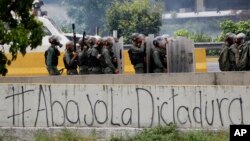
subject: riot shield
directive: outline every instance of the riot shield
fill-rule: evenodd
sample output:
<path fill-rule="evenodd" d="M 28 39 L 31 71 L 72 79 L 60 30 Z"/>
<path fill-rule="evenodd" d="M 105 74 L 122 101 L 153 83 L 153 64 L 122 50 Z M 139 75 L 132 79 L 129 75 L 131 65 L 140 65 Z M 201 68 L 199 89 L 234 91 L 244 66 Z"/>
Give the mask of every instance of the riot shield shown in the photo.
<path fill-rule="evenodd" d="M 187 42 L 186 38 L 180 37 L 179 40 L 179 65 L 180 63 L 179 67 L 178 72 L 187 72 L 188 67 L 187 62 L 186 54 L 187 52 L 186 53 L 186 48 L 189 48 L 185 46 L 187 46 Z"/>
<path fill-rule="evenodd" d="M 167 72 L 170 72 L 170 66 L 169 68 L 170 61 L 170 57 L 169 56 L 171 55 L 169 51 L 171 51 L 169 49 L 172 43 L 172 40 L 168 39 L 168 43 L 166 45 L 166 60 Z"/>
<path fill-rule="evenodd" d="M 195 53 L 194 41 L 192 40 L 187 40 L 187 45 L 189 45 L 189 46 L 186 51 L 187 51 L 187 58 L 188 70 L 186 71 L 191 72 L 195 72 L 196 65 L 194 59 L 195 61 L 195 55 L 194 51 Z"/>
<path fill-rule="evenodd" d="M 183 45 L 185 52 L 185 58 L 184 56 L 185 62 L 185 67 L 184 72 L 195 72 L 195 68 L 194 57 L 194 41 L 186 38 L 184 38 L 184 45 Z"/>
<path fill-rule="evenodd" d="M 118 42 L 115 42 L 113 46 L 113 51 L 114 51 L 117 62 L 117 67 L 119 71 L 119 72 L 121 75 L 124 71 L 123 63 L 124 65 L 123 58 L 123 37 L 120 37 Z"/>
<path fill-rule="evenodd" d="M 148 37 L 147 36 L 145 40 L 146 44 L 146 60 L 145 58 L 146 62 L 146 73 L 152 73 L 152 68 L 150 68 L 151 51 L 154 46 L 153 43 L 154 38 L 154 34 L 149 34 Z"/>
<path fill-rule="evenodd" d="M 123 74 L 124 70 L 124 58 L 123 60 L 124 56 L 123 58 L 124 46 L 123 47 L 124 44 L 123 37 L 120 37 L 119 42 L 119 51 L 120 49 L 119 54 L 120 57 L 119 58 L 120 63 L 119 64 L 121 65 L 118 65 L 120 74 Z"/>
<path fill-rule="evenodd" d="M 120 58 L 119 53 L 118 55 L 119 47 L 119 42 L 114 42 L 112 48 L 112 50 L 114 54 L 113 60 L 114 58 L 113 62 L 116 68 L 120 71 L 118 67 L 119 62 L 118 64 L 118 58 Z"/>
<path fill-rule="evenodd" d="M 177 38 L 170 41 L 169 42 L 166 48 L 167 50 L 167 60 L 168 72 L 194 72 L 194 66 L 195 68 L 194 61 L 194 54 L 193 56 L 194 48 L 194 43 L 193 41 L 188 39 L 185 37 L 177 37 Z"/>
<path fill-rule="evenodd" d="M 167 68 L 169 73 L 171 72 L 175 72 L 176 68 L 176 67 L 177 59 L 176 61 L 174 56 L 176 56 L 176 48 L 178 47 L 177 44 L 177 40 L 175 39 L 171 39 L 167 45 L 166 50 L 167 54 L 166 52 L 167 56 Z"/>

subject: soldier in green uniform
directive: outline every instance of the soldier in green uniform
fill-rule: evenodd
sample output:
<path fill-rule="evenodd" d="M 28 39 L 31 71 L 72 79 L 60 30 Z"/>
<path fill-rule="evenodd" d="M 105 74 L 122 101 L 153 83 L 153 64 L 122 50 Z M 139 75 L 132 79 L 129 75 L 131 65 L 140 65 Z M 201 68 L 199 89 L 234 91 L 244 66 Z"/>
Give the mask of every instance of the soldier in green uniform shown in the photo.
<path fill-rule="evenodd" d="M 235 42 L 236 38 L 236 35 L 234 35 L 234 42 L 230 47 L 228 51 L 228 60 L 230 61 L 225 61 L 225 68 L 226 68 L 228 64 L 229 66 L 227 71 L 236 71 L 238 70 L 237 67 L 239 55 L 239 50 L 238 52 L 237 46 Z"/>
<path fill-rule="evenodd" d="M 67 75 L 76 75 L 78 74 L 77 69 L 77 59 L 78 55 L 74 50 L 74 44 L 71 40 L 70 42 L 66 43 L 66 49 L 63 60 L 64 62 L 65 67 L 67 70 Z"/>
<path fill-rule="evenodd" d="M 235 71 L 236 69 L 236 61 L 235 56 L 237 56 L 237 50 L 234 44 L 235 39 L 236 35 L 230 32 L 231 33 L 227 33 L 224 40 L 224 43 L 221 50 L 220 55 L 218 60 L 220 69 L 222 71 Z"/>
<path fill-rule="evenodd" d="M 238 35 L 237 33 L 236 40 L 236 44 L 238 51 L 239 54 L 237 58 L 236 57 L 237 63 L 236 62 L 237 67 L 237 70 L 240 71 L 246 71 L 250 70 L 250 51 L 248 43 L 246 40 L 246 35 L 243 33 L 239 33 Z"/>
<path fill-rule="evenodd" d="M 100 59 L 101 55 L 100 53 L 102 46 L 102 41 L 101 37 L 97 37 L 99 36 L 95 37 L 92 37 L 90 40 L 91 47 L 88 50 L 88 66 L 89 66 L 88 70 L 89 74 L 100 74 L 102 73 L 102 69 Z"/>
<path fill-rule="evenodd" d="M 57 46 L 62 47 L 62 46 L 59 41 L 59 37 L 58 37 L 54 35 L 49 38 L 49 43 L 52 45 L 46 50 L 45 55 L 45 64 L 46 64 L 49 75 L 60 75 L 60 71 L 57 69 L 58 61 L 58 56 L 60 56 L 60 52 L 57 47 Z"/>
<path fill-rule="evenodd" d="M 84 40 L 83 38 L 79 39 L 79 42 L 78 42 L 80 46 L 77 52 L 78 52 L 78 62 L 79 70 L 79 74 L 84 75 L 84 74 L 88 74 L 88 50 L 90 45 L 87 42 L 89 38 L 87 35 L 87 38 L 86 36 Z"/>
<path fill-rule="evenodd" d="M 145 36 L 142 34 L 137 33 L 133 33 L 132 36 L 132 46 L 128 51 L 131 62 L 133 65 L 136 73 L 144 73 L 145 71 L 145 55 L 146 57 L 145 48 Z"/>
<path fill-rule="evenodd" d="M 152 57 L 151 66 L 154 74 L 155 73 L 160 73 L 167 72 L 166 54 L 166 49 L 167 39 L 163 38 L 165 37 L 159 36 L 154 39 L 153 43 L 155 47 L 153 49 L 152 47 L 151 59 Z"/>
<path fill-rule="evenodd" d="M 112 48 L 114 40 L 112 37 L 105 37 L 103 38 L 103 42 L 102 55 L 101 53 L 102 57 L 102 63 L 103 69 L 102 69 L 104 74 L 112 74 L 120 72 L 118 70 L 113 63 L 113 57 L 114 55 L 112 51 Z"/>

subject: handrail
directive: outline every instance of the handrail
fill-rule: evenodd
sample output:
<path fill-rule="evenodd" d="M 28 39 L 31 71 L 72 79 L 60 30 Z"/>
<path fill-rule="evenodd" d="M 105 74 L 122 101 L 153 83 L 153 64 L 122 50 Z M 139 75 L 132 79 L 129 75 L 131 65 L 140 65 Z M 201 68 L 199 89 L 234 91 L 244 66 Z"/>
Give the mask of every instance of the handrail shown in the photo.
<path fill-rule="evenodd" d="M 217 50 L 220 50 L 222 45 L 223 45 L 223 42 L 198 42 L 194 44 L 195 48 L 206 48 L 206 50 L 215 50 L 213 49 Z M 124 49 L 127 50 L 133 45 L 131 44 L 124 44 Z"/>
<path fill-rule="evenodd" d="M 206 48 L 206 50 L 220 50 L 223 44 L 223 42 L 198 42 L 194 43 L 195 48 Z M 125 44 L 124 47 L 125 50 L 129 49 L 131 46 L 131 44 Z M 250 42 L 248 42 L 249 43 L 250 45 Z"/>

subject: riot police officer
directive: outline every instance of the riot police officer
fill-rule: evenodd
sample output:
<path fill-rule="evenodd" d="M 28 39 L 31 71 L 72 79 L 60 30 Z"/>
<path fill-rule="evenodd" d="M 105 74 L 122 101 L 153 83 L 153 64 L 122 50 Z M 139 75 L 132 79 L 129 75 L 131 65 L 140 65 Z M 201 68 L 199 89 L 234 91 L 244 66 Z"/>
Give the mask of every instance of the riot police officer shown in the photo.
<path fill-rule="evenodd" d="M 77 59 L 78 55 L 74 50 L 74 44 L 71 40 L 70 42 L 67 42 L 66 45 L 66 49 L 63 60 L 64 62 L 65 67 L 67 70 L 67 75 L 76 75 L 78 74 L 77 69 Z"/>
<path fill-rule="evenodd" d="M 238 55 L 238 51 L 237 48 L 234 43 L 235 41 L 236 35 L 230 32 L 226 34 L 224 41 L 224 43 L 221 50 L 220 55 L 218 60 L 220 69 L 222 71 L 235 71 L 236 69 L 236 59 Z"/>
<path fill-rule="evenodd" d="M 90 45 L 87 42 L 90 37 L 88 36 L 86 37 L 83 39 L 84 38 L 80 38 L 78 43 L 79 43 L 80 46 L 77 52 L 78 52 L 78 62 L 79 70 L 79 74 L 84 75 L 84 74 L 88 74 L 88 50 Z"/>
<path fill-rule="evenodd" d="M 167 39 L 162 36 L 157 36 L 159 37 L 156 37 L 153 41 L 154 48 L 152 49 L 151 58 L 152 58 L 151 65 L 153 72 L 154 73 L 160 73 L 167 72 L 166 51 L 166 49 Z"/>
<path fill-rule="evenodd" d="M 132 36 L 132 47 L 128 50 L 130 51 L 128 51 L 131 62 L 133 65 L 136 73 L 144 73 L 145 71 L 146 66 L 145 65 L 145 55 L 146 57 L 145 48 L 145 36 L 142 34 L 137 33 L 133 33 Z"/>
<path fill-rule="evenodd" d="M 103 73 L 106 74 L 111 74 L 118 73 L 118 69 L 116 68 L 113 59 L 114 61 L 114 52 L 113 54 L 112 48 L 114 40 L 112 37 L 104 37 L 103 40 L 103 46 L 101 54 L 102 55 L 102 59 Z"/>
<path fill-rule="evenodd" d="M 102 73 L 102 69 L 100 59 L 101 56 L 100 51 L 102 47 L 102 41 L 101 37 L 97 36 L 95 37 L 91 37 L 89 40 L 89 41 L 91 45 L 89 49 L 88 50 L 88 66 L 89 66 L 88 70 L 89 74 L 100 74 Z"/>
<path fill-rule="evenodd" d="M 237 63 L 236 61 L 237 70 L 240 71 L 249 71 L 250 69 L 250 49 L 247 41 L 246 40 L 246 35 L 244 33 L 240 33 L 236 35 L 236 45 L 238 50 L 239 56 L 238 54 L 238 58 L 236 58 Z"/>
<path fill-rule="evenodd" d="M 46 50 L 45 55 L 45 62 L 49 75 L 59 75 L 61 74 L 59 70 L 57 69 L 58 61 L 58 57 L 60 56 L 60 52 L 57 47 L 57 46 L 62 47 L 62 45 L 59 41 L 59 37 L 58 37 L 54 35 L 52 35 L 49 39 L 49 43 L 52 45 Z"/>

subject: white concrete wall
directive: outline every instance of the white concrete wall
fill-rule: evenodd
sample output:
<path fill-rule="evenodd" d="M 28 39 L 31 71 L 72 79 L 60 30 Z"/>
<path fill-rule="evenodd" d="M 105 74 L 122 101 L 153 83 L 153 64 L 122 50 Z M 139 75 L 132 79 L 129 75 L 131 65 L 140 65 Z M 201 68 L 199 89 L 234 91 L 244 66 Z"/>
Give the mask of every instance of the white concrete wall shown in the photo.
<path fill-rule="evenodd" d="M 31 83 L 64 84 L 135 84 L 158 85 L 250 85 L 250 71 L 243 72 L 224 72 L 202 73 L 170 73 L 150 74 L 120 75 L 115 74 L 99 75 L 86 75 L 64 76 L 59 76 L 25 77 L 0 77 L 0 83 Z"/>
<path fill-rule="evenodd" d="M 62 127 L 66 126 L 75 127 L 131 127 L 136 128 L 147 127 L 151 127 L 159 124 L 164 125 L 173 122 L 184 128 L 197 128 L 220 129 L 227 129 L 232 124 L 250 124 L 250 95 L 250 90 L 249 86 L 178 86 L 144 85 L 111 85 L 63 84 L 0 84 L 0 127 Z"/>

